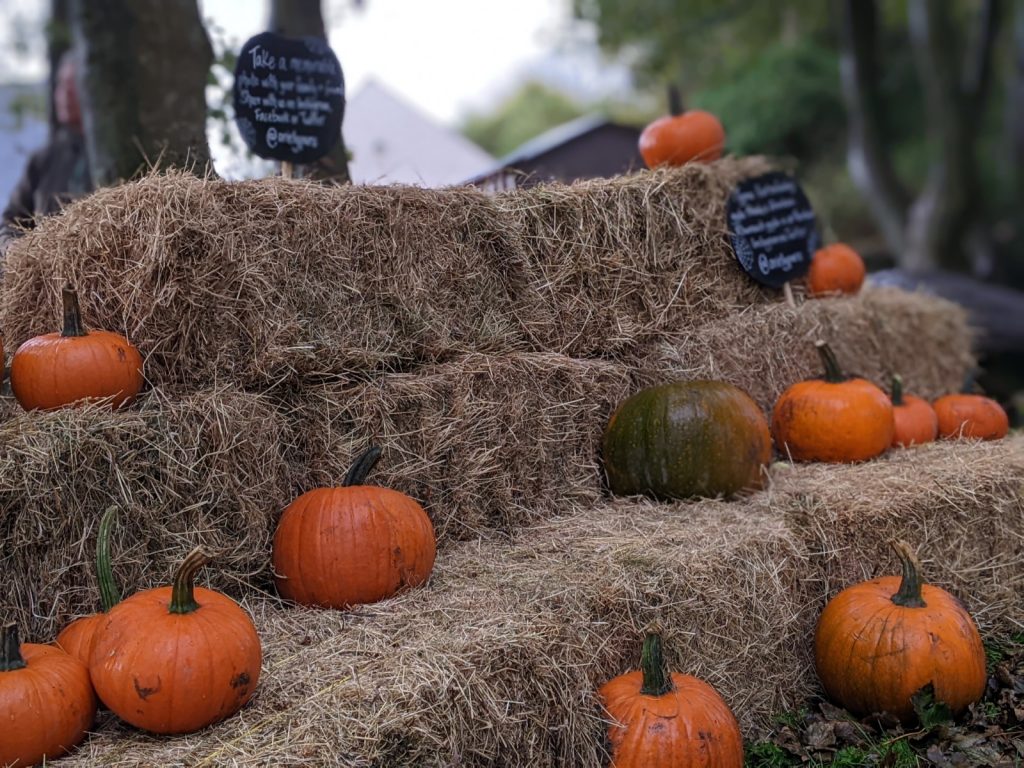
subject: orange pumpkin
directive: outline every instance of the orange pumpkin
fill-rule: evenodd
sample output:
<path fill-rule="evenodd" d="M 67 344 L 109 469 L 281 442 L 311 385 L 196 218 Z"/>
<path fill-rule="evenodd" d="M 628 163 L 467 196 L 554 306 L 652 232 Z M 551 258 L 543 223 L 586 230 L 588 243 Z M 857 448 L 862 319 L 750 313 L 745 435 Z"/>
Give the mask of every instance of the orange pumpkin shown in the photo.
<path fill-rule="evenodd" d="M 848 378 L 843 375 L 832 351 L 823 341 L 816 344 L 825 369 L 824 379 L 803 381 L 793 385 L 780 395 L 772 412 L 772 432 L 777 448 L 797 461 L 854 462 L 866 460 L 884 453 L 892 443 L 894 430 L 893 406 L 885 393 L 872 383 L 860 378 Z"/>
<path fill-rule="evenodd" d="M 286 508 L 279 523 L 273 542 L 273 567 L 279 592 L 284 597 L 302 604 L 338 608 L 373 602 L 392 596 L 402 588 L 416 586 L 428 580 L 434 563 L 436 548 L 433 526 L 422 507 L 411 498 L 395 490 L 364 485 L 366 477 L 380 456 L 380 448 L 371 448 L 356 460 L 341 487 L 314 489 L 303 494 Z"/>
<path fill-rule="evenodd" d="M 141 729 L 160 734 L 191 733 L 233 715 L 251 698 L 258 684 L 261 668 L 261 645 L 250 616 L 234 601 L 215 591 L 194 586 L 195 573 L 212 559 L 198 548 L 185 557 L 175 576 L 173 586 L 137 592 L 112 608 L 95 635 L 88 669 L 96 692 L 104 704 L 120 718 Z"/>
<path fill-rule="evenodd" d="M 88 666 L 95 632 L 102 623 L 106 613 L 118 603 L 120 599 L 111 568 L 109 540 L 117 510 L 117 506 L 111 506 L 105 512 L 101 519 L 97 536 L 96 565 L 96 573 L 100 596 L 101 612 L 77 619 L 62 630 L 56 638 L 56 645 Z"/>
<path fill-rule="evenodd" d="M 893 375 L 891 398 L 894 415 L 894 430 L 892 447 L 907 447 L 935 441 L 938 433 L 938 418 L 932 406 L 924 399 L 903 393 L 902 378 L 898 375 Z"/>
<path fill-rule="evenodd" d="M 132 401 L 141 390 L 143 361 L 138 351 L 121 335 L 106 331 L 86 331 L 82 323 L 77 295 L 71 286 L 63 288 L 64 326 L 62 333 L 51 333 L 29 339 L 16 350 L 11 363 L 10 380 L 13 393 L 24 409 L 50 410 L 86 401 L 109 398 L 113 408 L 117 408 Z"/>
<path fill-rule="evenodd" d="M 639 150 L 647 166 L 653 168 L 663 165 L 680 166 L 692 161 L 711 162 L 721 157 L 725 142 L 725 132 L 719 120 L 712 114 L 699 110 L 690 110 L 678 115 L 670 115 L 659 118 L 647 126 L 641 134 L 639 141 Z"/>
<path fill-rule="evenodd" d="M 843 590 L 826 607 L 819 620 L 815 638 L 815 663 L 819 678 L 830 700 L 859 716 L 886 712 L 909 724 L 915 718 L 912 696 L 931 683 L 937 700 L 946 703 L 955 714 L 982 697 L 986 684 L 986 658 L 978 629 L 961 603 L 941 588 L 923 584 L 916 555 L 904 541 L 892 544 L 902 564 L 902 577 L 888 576 L 870 580 Z"/>
<path fill-rule="evenodd" d="M 1008 414 L 995 400 L 979 394 L 961 393 L 942 396 L 934 402 L 934 409 L 937 415 L 939 435 L 944 438 L 972 438 L 986 440 L 1001 439 L 1007 435 L 1009 428 Z"/>
<path fill-rule="evenodd" d="M 866 267 L 860 255 L 848 245 L 841 243 L 835 243 L 816 251 L 812 258 L 807 277 L 810 295 L 819 295 L 836 293 L 855 294 L 860 290 L 866 276 Z"/>
<path fill-rule="evenodd" d="M 678 673 L 667 673 L 663 659 L 660 635 L 651 633 L 645 638 L 641 658 L 641 669 L 618 676 L 600 687 L 599 695 L 611 721 L 607 732 L 612 754 L 612 765 L 616 768 L 646 768 L 657 765 L 661 768 L 741 768 L 743 764 L 743 746 L 741 732 L 733 714 L 714 688 L 699 679 Z"/>
<path fill-rule="evenodd" d="M 0 628 L 0 758 L 0 766 L 29 766 L 60 757 L 82 741 L 95 719 L 96 701 L 86 668 L 81 662 L 54 646 L 19 643 L 17 629 L 13 623 Z"/>

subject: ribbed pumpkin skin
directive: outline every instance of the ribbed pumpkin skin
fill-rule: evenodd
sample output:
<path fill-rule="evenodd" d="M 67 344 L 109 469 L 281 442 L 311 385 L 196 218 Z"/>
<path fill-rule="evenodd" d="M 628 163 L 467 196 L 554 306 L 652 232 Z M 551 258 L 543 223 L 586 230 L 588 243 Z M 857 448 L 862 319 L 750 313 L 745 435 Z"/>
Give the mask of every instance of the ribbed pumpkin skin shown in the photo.
<path fill-rule="evenodd" d="M 116 408 L 132 401 L 140 391 L 143 383 L 141 354 L 124 337 L 112 332 L 97 330 L 80 337 L 65 337 L 57 332 L 29 339 L 17 349 L 12 360 L 10 376 L 12 392 L 25 410 L 39 409 L 50 410 L 92 399 L 112 398 L 112 406 Z"/>
<path fill-rule="evenodd" d="M 778 451 L 798 461 L 846 462 L 864 461 L 884 453 L 892 444 L 894 428 L 893 409 L 888 396 L 875 385 L 863 379 L 857 378 L 834 384 L 823 380 L 808 380 L 793 385 L 780 396 L 773 410 L 772 432 Z"/>
<path fill-rule="evenodd" d="M 373 486 L 357 485 L 346 487 L 313 489 L 300 496 L 285 509 L 276 532 L 273 544 L 273 566 L 280 595 L 299 603 L 339 609 L 378 601 L 393 595 L 403 588 L 417 586 L 428 579 L 434 565 L 436 545 L 433 527 L 425 511 L 413 499 L 395 490 Z"/>
<path fill-rule="evenodd" d="M 648 168 L 654 168 L 662 165 L 680 166 L 693 161 L 709 163 L 721 157 L 725 142 L 725 133 L 721 123 L 716 116 L 701 110 L 690 110 L 678 115 L 669 115 L 656 119 L 642 131 L 639 141 L 639 150 Z"/>
<path fill-rule="evenodd" d="M 617 768 L 741 768 L 743 764 L 743 744 L 739 727 L 729 708 L 713 688 L 699 679 L 679 673 L 671 674 L 674 690 L 660 696 L 640 694 L 643 678 L 642 671 L 633 671 L 612 679 L 599 689 L 599 694 L 613 723 L 608 726 L 608 736 L 612 752 L 612 765 Z"/>
<path fill-rule="evenodd" d="M 603 437 L 603 459 L 610 489 L 617 495 L 647 494 L 664 499 L 731 495 L 740 490 L 761 488 L 762 470 L 771 460 L 771 439 L 765 417 L 754 401 L 740 389 L 726 382 L 691 381 L 672 383 L 643 390 L 624 401 L 611 417 Z"/>
<path fill-rule="evenodd" d="M 887 712 L 907 723 L 915 718 L 911 697 L 930 682 L 937 698 L 957 713 L 983 696 L 986 683 L 985 655 L 980 636 L 974 622 L 958 600 L 940 588 L 925 584 L 921 594 L 927 606 L 921 608 L 903 607 L 893 603 L 892 598 L 900 586 L 900 577 L 886 575 L 845 589 L 827 605 L 819 620 L 815 640 L 815 659 L 818 675 L 830 699 L 858 716 Z"/>
<path fill-rule="evenodd" d="M 894 405 L 894 432 L 892 445 L 898 447 L 908 447 L 912 445 L 919 445 L 934 441 L 938 434 L 938 418 L 932 406 L 925 399 L 904 394 L 901 405 Z"/>
<path fill-rule="evenodd" d="M 866 267 L 860 255 L 848 245 L 841 243 L 835 243 L 815 252 L 808 273 L 808 287 L 812 295 L 820 295 L 833 293 L 856 294 L 860 289 L 866 276 Z"/>
<path fill-rule="evenodd" d="M 21 655 L 28 666 L 19 670 L 0 672 L 0 765 L 28 766 L 60 757 L 81 742 L 94 721 L 96 710 L 96 700 L 87 670 L 83 664 L 61 650 L 51 646 L 26 643 L 20 645 Z"/>
<path fill-rule="evenodd" d="M 85 665 L 89 664 L 92 647 L 96 631 L 106 616 L 102 613 L 99 613 L 77 619 L 63 629 L 57 636 L 55 644 L 68 654 L 78 659 Z"/>
<path fill-rule="evenodd" d="M 111 609 L 96 634 L 88 667 L 97 695 L 116 716 L 141 729 L 160 734 L 190 733 L 235 714 L 251 697 L 258 684 L 261 668 L 261 645 L 249 615 L 231 599 L 212 590 L 196 587 L 193 592 L 199 607 L 191 613 L 170 614 L 172 587 L 161 587 L 136 593 Z"/>
<path fill-rule="evenodd" d="M 1004 409 L 995 401 L 985 396 L 973 394 L 952 394 L 937 399 L 933 405 L 938 418 L 939 434 L 944 438 L 974 438 L 986 440 L 1001 439 L 1007 435 L 1009 428 L 1008 416 Z"/>

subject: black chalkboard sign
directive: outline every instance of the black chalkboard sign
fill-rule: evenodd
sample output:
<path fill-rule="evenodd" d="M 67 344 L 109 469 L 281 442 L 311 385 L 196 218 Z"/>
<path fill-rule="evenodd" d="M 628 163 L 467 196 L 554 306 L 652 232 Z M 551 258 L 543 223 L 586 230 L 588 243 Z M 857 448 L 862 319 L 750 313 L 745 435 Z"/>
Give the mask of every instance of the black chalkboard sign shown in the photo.
<path fill-rule="evenodd" d="M 260 157 L 300 164 L 311 163 L 329 152 L 339 138 L 344 105 L 344 83 L 341 67 L 334 53 L 324 41 L 314 38 L 292 39 L 268 32 L 254 36 L 245 43 L 237 60 L 233 92 L 237 126 L 247 146 Z"/>
<path fill-rule="evenodd" d="M 777 288 L 807 273 L 813 255 L 821 243 L 814 212 L 806 196 L 795 179 L 781 172 L 773 172 L 744 180 L 733 189 L 727 204 L 727 219 L 732 247 L 741 267 L 754 279 L 761 283 Z"/>

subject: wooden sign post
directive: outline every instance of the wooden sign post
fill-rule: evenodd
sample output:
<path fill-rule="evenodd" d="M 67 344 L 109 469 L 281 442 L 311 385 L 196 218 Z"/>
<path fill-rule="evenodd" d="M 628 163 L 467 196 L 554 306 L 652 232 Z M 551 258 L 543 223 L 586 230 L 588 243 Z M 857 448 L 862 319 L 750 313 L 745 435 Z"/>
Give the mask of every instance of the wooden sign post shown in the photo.
<path fill-rule="evenodd" d="M 295 164 L 309 164 L 328 153 L 339 140 L 344 107 L 344 82 L 340 63 L 329 46 L 317 38 L 294 39 L 267 32 L 250 38 L 242 48 L 237 61 L 233 93 L 237 125 L 244 141 L 252 152 L 261 157 L 281 161 L 282 176 L 292 179 Z"/>

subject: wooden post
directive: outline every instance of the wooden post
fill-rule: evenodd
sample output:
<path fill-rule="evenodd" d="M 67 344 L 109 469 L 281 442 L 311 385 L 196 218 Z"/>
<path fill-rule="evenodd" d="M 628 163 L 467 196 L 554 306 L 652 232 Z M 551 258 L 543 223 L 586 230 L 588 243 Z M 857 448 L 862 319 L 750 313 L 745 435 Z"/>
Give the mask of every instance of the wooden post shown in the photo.
<path fill-rule="evenodd" d="M 294 176 L 294 167 L 292 162 L 286 161 L 282 161 L 281 166 L 281 173 L 283 178 L 288 179 L 292 179 Z"/>

